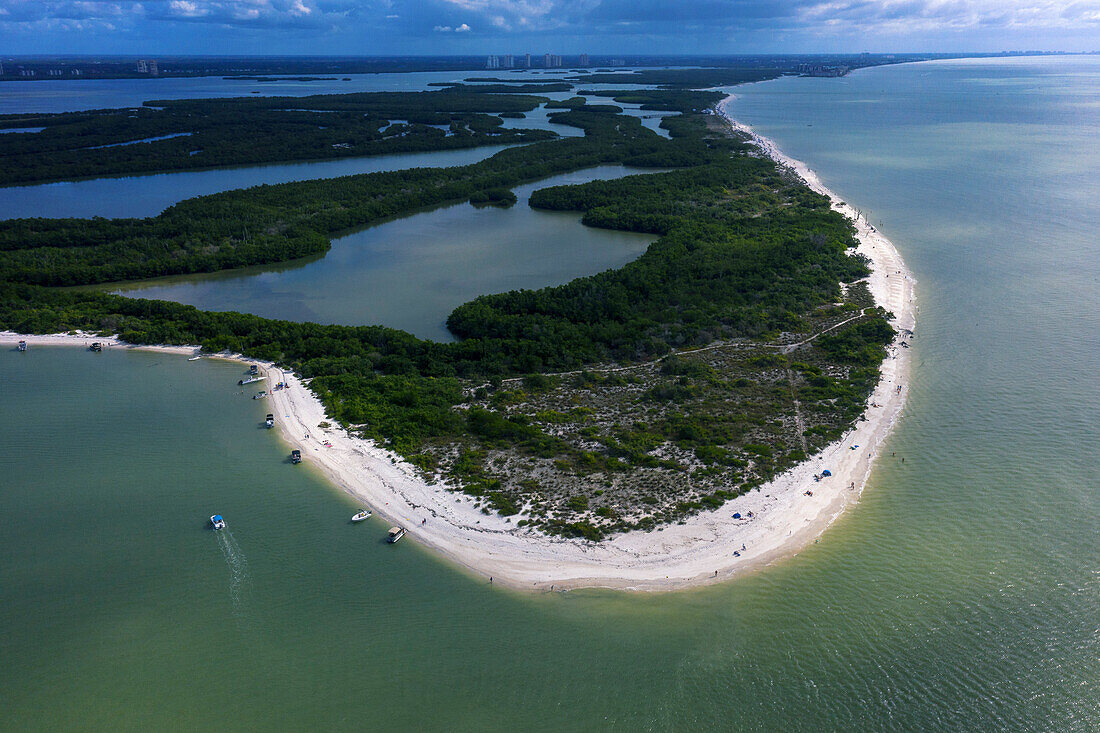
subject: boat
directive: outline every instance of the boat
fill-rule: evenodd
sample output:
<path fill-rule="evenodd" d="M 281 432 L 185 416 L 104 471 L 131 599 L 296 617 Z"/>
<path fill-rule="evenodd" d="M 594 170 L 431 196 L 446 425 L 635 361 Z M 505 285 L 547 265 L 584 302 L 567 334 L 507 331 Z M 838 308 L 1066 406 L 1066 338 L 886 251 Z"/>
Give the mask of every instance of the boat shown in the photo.
<path fill-rule="evenodd" d="M 366 520 L 372 516 L 372 511 L 364 509 L 354 515 L 351 519 L 352 522 L 360 522 Z"/>
<path fill-rule="evenodd" d="M 267 397 L 268 393 L 266 391 L 262 391 L 253 396 L 253 399 L 261 399 Z"/>
<path fill-rule="evenodd" d="M 24 340 L 20 340 L 17 347 L 18 351 L 23 352 L 27 351 L 27 342 Z"/>
<path fill-rule="evenodd" d="M 255 376 L 259 373 L 258 370 L 258 365 L 253 364 L 249 366 L 249 374 L 253 376 Z"/>
<path fill-rule="evenodd" d="M 212 525 L 214 530 L 218 530 L 225 529 L 227 526 L 225 521 L 220 514 L 216 514 L 210 517 L 210 521 Z"/>
<path fill-rule="evenodd" d="M 292 464 L 298 464 L 302 462 L 301 454 L 300 450 L 292 450 L 290 455 Z"/>
<path fill-rule="evenodd" d="M 102 352 L 102 344 L 99 342 L 92 342 L 89 349 L 94 352 Z"/>
<path fill-rule="evenodd" d="M 256 376 L 252 376 L 246 379 L 242 379 L 238 381 L 238 385 L 242 385 L 241 386 L 256 382 L 265 380 L 266 376 L 258 375 Z"/>
<path fill-rule="evenodd" d="M 269 428 L 273 427 L 275 423 L 275 419 L 273 413 L 267 413 L 265 421 L 265 427 Z"/>
<path fill-rule="evenodd" d="M 387 542 L 391 543 L 395 543 L 408 533 L 405 528 L 395 526 L 388 529 Z"/>
<path fill-rule="evenodd" d="M 199 356 L 189 357 L 188 361 L 194 361 L 199 360 L 203 357 Z"/>

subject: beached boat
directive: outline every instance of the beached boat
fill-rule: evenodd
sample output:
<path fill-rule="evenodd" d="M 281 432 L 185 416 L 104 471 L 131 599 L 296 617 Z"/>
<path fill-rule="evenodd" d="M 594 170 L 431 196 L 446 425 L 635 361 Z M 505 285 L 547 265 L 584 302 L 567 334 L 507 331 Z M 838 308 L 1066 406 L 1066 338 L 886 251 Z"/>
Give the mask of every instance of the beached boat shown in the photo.
<path fill-rule="evenodd" d="M 210 521 L 213 527 L 213 529 L 218 530 L 225 529 L 227 525 L 223 518 L 220 514 L 216 514 L 210 517 Z"/>
<path fill-rule="evenodd" d="M 369 510 L 364 509 L 354 515 L 351 519 L 352 522 L 361 522 L 371 517 L 373 513 Z"/>
<path fill-rule="evenodd" d="M 253 364 L 249 366 L 249 374 L 254 376 L 258 374 L 259 373 L 258 369 L 258 365 Z"/>
<path fill-rule="evenodd" d="M 293 464 L 297 464 L 301 463 L 302 459 L 300 450 L 291 450 L 291 461 Z"/>
<path fill-rule="evenodd" d="M 265 427 L 269 428 L 273 427 L 275 423 L 275 419 L 273 413 L 267 413 L 265 421 Z"/>
<path fill-rule="evenodd" d="M 268 396 L 268 394 L 266 391 L 262 391 L 253 396 L 253 399 L 260 399 L 264 398 Z"/>
<path fill-rule="evenodd" d="M 17 347 L 19 352 L 24 352 L 28 349 L 26 340 L 20 340 Z"/>
<path fill-rule="evenodd" d="M 387 542 L 391 543 L 395 543 L 401 539 L 408 531 L 404 528 L 394 526 L 389 529 L 387 537 Z"/>
<path fill-rule="evenodd" d="M 99 342 L 92 342 L 89 349 L 94 352 L 102 352 L 102 344 Z"/>
<path fill-rule="evenodd" d="M 256 382 L 262 381 L 267 378 L 259 374 L 258 376 L 252 376 L 248 378 L 239 380 L 238 385 L 245 385 Z"/>

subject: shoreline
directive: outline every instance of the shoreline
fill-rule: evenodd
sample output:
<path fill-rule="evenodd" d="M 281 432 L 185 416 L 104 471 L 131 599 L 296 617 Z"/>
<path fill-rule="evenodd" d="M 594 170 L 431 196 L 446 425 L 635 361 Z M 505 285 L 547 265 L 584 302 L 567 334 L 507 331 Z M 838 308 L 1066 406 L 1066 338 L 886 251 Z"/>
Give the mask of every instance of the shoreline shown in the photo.
<path fill-rule="evenodd" d="M 408 528 L 410 538 L 474 574 L 520 590 L 562 590 L 591 587 L 639 591 L 671 591 L 727 581 L 795 555 L 812 542 L 849 506 L 858 500 L 883 440 L 888 436 L 906 401 L 910 351 L 894 344 L 880 369 L 880 379 L 869 399 L 863 419 L 841 439 L 766 484 L 721 506 L 650 532 L 634 531 L 596 543 L 548 536 L 515 525 L 510 518 L 483 514 L 470 496 L 427 484 L 412 466 L 368 440 L 352 437 L 337 425 L 322 430 L 318 424 L 329 421 L 320 402 L 299 377 L 268 363 L 234 354 L 204 354 L 203 358 L 218 358 L 259 364 L 268 375 L 268 388 L 282 380 L 289 388 L 271 393 L 268 399 L 285 443 L 302 451 L 303 459 L 320 469 L 327 479 L 391 523 Z M 892 323 L 898 330 L 915 328 L 913 280 L 893 245 L 827 188 L 806 165 L 783 154 L 773 142 L 730 118 L 721 105 L 716 110 L 736 130 L 749 134 L 764 154 L 801 177 L 810 188 L 831 198 L 833 206 L 856 224 L 859 251 L 871 260 L 872 273 L 867 279 L 876 302 L 896 315 Z M 14 345 L 18 339 L 41 345 L 75 345 L 95 340 L 118 347 L 197 355 L 198 346 L 140 346 L 90 334 L 31 336 L 0 332 L 0 344 Z M 828 467 L 833 476 L 816 483 L 812 477 Z M 753 519 L 733 520 L 732 513 L 753 513 Z"/>

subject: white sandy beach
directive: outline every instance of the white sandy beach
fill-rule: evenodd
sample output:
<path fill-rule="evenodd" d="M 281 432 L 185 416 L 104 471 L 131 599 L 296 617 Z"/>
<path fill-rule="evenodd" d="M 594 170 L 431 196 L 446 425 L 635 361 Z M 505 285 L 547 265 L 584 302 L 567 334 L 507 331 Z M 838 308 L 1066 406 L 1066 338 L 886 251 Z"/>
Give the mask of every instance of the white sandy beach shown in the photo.
<path fill-rule="evenodd" d="M 469 497 L 424 483 L 414 468 L 368 441 L 351 437 L 342 428 L 318 428 L 326 419 L 322 405 L 298 377 L 266 363 L 268 389 L 281 380 L 290 387 L 270 394 L 271 409 L 288 444 L 302 450 L 304 460 L 324 472 L 332 481 L 388 521 L 410 529 L 409 540 L 428 546 L 452 561 L 499 584 L 521 589 L 600 587 L 652 591 L 678 589 L 726 580 L 795 554 L 812 542 L 851 504 L 858 500 L 881 444 L 900 414 L 908 391 L 909 349 L 893 346 L 882 368 L 882 377 L 869 402 L 865 418 L 841 440 L 766 485 L 713 510 L 656 531 L 627 533 L 599 543 L 549 537 L 517 526 L 507 518 L 483 514 Z M 895 314 L 896 329 L 915 329 L 913 281 L 894 246 L 826 188 L 804 164 L 786 157 L 773 143 L 730 119 L 731 126 L 749 133 L 769 156 L 798 173 L 812 189 L 831 197 L 834 207 L 856 222 L 860 252 L 871 260 L 873 272 L 868 281 L 876 302 Z M 22 337 L 32 344 L 85 344 L 95 340 L 122 347 L 117 340 L 88 335 L 25 336 L 0 332 L 0 344 L 10 345 Z M 195 353 L 195 347 L 138 347 L 188 354 Z M 833 476 L 816 483 L 813 477 L 828 468 Z M 753 514 L 752 519 L 733 520 L 733 513 Z"/>

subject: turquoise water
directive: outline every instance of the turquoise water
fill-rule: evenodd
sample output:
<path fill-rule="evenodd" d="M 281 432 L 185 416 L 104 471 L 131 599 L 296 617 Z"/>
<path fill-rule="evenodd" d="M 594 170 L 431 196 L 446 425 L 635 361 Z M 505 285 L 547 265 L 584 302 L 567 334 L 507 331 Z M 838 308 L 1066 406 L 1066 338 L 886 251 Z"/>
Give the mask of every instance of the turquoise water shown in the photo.
<path fill-rule="evenodd" d="M 366 228 L 334 240 L 331 250 L 322 257 L 273 267 L 255 267 L 207 275 L 166 278 L 122 286 L 119 292 L 138 297 L 179 301 L 209 310 L 250 312 L 272 318 L 352 325 L 388 325 L 440 342 L 452 339 L 444 321 L 456 307 L 482 294 L 561 284 L 577 277 L 624 265 L 642 255 L 654 236 L 585 227 L 576 213 L 535 211 L 526 204 L 531 193 L 538 188 L 617 178 L 646 171 L 615 165 L 606 165 L 549 178 L 513 189 L 519 201 L 513 208 L 474 207 L 466 203 L 444 207 Z"/>
<path fill-rule="evenodd" d="M 833 188 L 883 224 L 919 280 L 920 309 L 911 400 L 887 448 L 907 461 L 882 460 L 859 504 L 803 554 L 744 580 L 698 591 L 649 596 L 597 591 L 524 595 L 489 587 L 423 552 L 414 541 L 386 548 L 381 523 L 347 524 L 355 506 L 305 467 L 291 468 L 275 434 L 258 428 L 265 406 L 238 394 L 239 366 L 151 354 L 35 348 L 25 354 L 0 351 L 0 444 L 6 448 L 0 576 L 0 686 L 7 729 L 209 727 L 212 713 L 226 729 L 332 730 L 359 727 L 465 730 L 971 730 L 1092 731 L 1100 727 L 1100 514 L 1098 297 L 1100 201 L 1094 104 L 1100 84 L 1097 58 L 932 63 L 861 71 L 841 80 L 789 79 L 743 88 L 732 110 L 814 167 Z M 233 542 L 223 547 L 203 523 L 216 510 L 229 520 Z"/>

